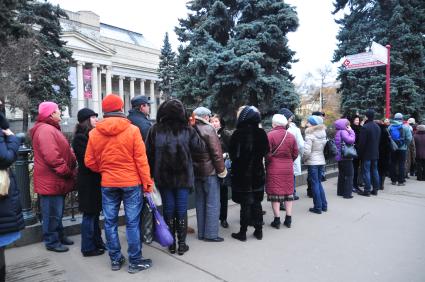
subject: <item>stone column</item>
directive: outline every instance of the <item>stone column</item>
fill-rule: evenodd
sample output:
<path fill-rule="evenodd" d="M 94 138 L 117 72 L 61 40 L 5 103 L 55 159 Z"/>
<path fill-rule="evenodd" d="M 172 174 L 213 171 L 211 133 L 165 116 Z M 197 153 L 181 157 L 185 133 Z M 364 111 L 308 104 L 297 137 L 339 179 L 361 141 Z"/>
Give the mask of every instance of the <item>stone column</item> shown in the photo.
<path fill-rule="evenodd" d="M 140 90 L 141 88 L 140 92 L 140 95 L 144 96 L 145 94 L 145 79 L 141 79 L 140 84 Z"/>
<path fill-rule="evenodd" d="M 106 95 L 108 95 L 112 93 L 112 73 L 111 75 L 112 66 L 106 66 Z"/>
<path fill-rule="evenodd" d="M 92 95 L 93 109 L 97 114 L 99 111 L 99 92 L 98 85 L 99 87 L 98 76 L 98 71 L 99 65 L 97 64 L 92 64 Z"/>
<path fill-rule="evenodd" d="M 84 94 L 83 75 L 83 67 L 85 63 L 81 61 L 77 61 L 77 110 L 84 108 L 85 101 L 84 100 Z"/>
<path fill-rule="evenodd" d="M 130 100 L 134 97 L 135 93 L 134 88 L 134 82 L 136 79 L 132 77 L 130 79 Z"/>
<path fill-rule="evenodd" d="M 151 118 L 156 119 L 157 110 L 156 97 L 155 99 L 154 86 L 155 82 L 154 80 L 150 80 L 150 99 L 152 103 L 150 109 L 151 109 L 150 116 Z"/>
<path fill-rule="evenodd" d="M 120 98 L 124 100 L 124 81 L 125 77 L 123 76 L 119 76 L 119 96 L 122 97 Z"/>
<path fill-rule="evenodd" d="M 98 90 L 99 96 L 98 107 L 99 111 L 97 112 L 100 119 L 102 116 L 102 109 L 101 105 L 102 99 L 102 71 L 100 68 L 98 71 Z"/>

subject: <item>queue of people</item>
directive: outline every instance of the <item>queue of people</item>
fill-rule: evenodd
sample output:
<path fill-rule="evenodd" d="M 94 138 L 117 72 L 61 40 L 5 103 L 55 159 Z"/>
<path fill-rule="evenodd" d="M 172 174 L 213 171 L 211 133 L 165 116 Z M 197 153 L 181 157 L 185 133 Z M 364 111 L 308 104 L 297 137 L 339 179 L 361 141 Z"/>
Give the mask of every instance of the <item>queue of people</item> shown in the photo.
<path fill-rule="evenodd" d="M 183 255 L 190 250 L 186 239 L 188 231 L 187 207 L 189 194 L 195 192 L 198 239 L 207 242 L 223 242 L 219 227 L 228 228 L 227 207 L 230 187 L 232 200 L 240 206 L 240 231 L 231 234 L 232 238 L 246 242 L 249 226 L 254 228 L 253 236 L 260 241 L 263 237 L 264 214 L 262 203 L 265 194 L 272 207 L 274 219 L 269 224 L 278 230 L 282 225 L 280 210 L 285 210 L 284 227 L 291 228 L 293 221 L 293 203 L 298 197 L 295 190 L 296 176 L 301 174 L 301 158 L 307 167 L 313 205 L 309 211 L 318 215 L 328 211 L 328 204 L 323 184 L 326 161 L 324 150 L 329 141 L 323 114 L 313 114 L 307 118 L 305 139 L 294 122 L 295 115 L 285 107 L 272 117 L 272 129 L 267 133 L 261 126 L 261 113 L 256 107 L 248 105 L 240 107 L 237 113 L 236 129 L 232 132 L 226 129 L 223 120 L 205 107 L 198 107 L 193 112 L 194 117 L 191 121 L 184 105 L 177 99 L 167 100 L 160 105 L 153 126 L 149 118 L 149 100 L 142 95 L 131 99 L 132 109 L 127 117 L 123 111 L 124 100 L 114 94 L 109 94 L 102 101 L 103 120 L 97 121 L 98 114 L 87 108 L 81 109 L 77 114 L 78 121 L 71 147 L 59 127 L 61 119 L 58 105 L 52 102 L 40 103 L 36 125 L 30 130 L 34 153 L 34 190 L 40 197 L 44 245 L 48 251 L 66 252 L 73 243 L 64 233 L 62 222 L 65 195 L 74 189 L 78 190 L 79 208 L 82 213 L 81 236 L 81 254 L 86 257 L 99 256 L 108 251 L 113 271 L 120 270 L 126 260 L 122 253 L 118 232 L 118 213 L 122 202 L 124 206 L 128 247 L 128 273 L 135 273 L 152 267 L 152 260 L 143 257 L 140 224 L 140 215 L 145 195 L 153 192 L 154 184 L 162 197 L 164 218 L 174 239 L 168 249 L 171 254 Z M 378 190 L 384 188 L 385 177 L 390 174 L 392 185 L 404 185 L 408 172 L 419 180 L 425 180 L 425 125 L 404 123 L 402 114 L 397 113 L 392 121 L 375 121 L 375 111 L 367 110 L 363 125 L 358 115 L 352 119 L 341 118 L 335 121 L 335 140 L 338 171 L 337 195 L 347 199 L 353 198 L 353 191 L 363 196 L 378 195 Z M 10 171 L 9 197 L 0 196 L 0 215 L 2 219 L 0 226 L 0 274 L 4 276 L 4 246 L 19 238 L 19 231 L 24 227 L 20 207 L 5 211 L 6 204 L 19 194 L 13 175 Z M 6 169 L 14 162 L 19 143 L 8 127 L 7 120 L 0 114 L 0 169 Z M 98 222 L 102 210 L 105 223 L 105 242 Z M 3 225 L 3 218 L 14 219 L 13 224 Z M 360 189 L 359 168 L 365 188 Z M 410 157 L 410 168 L 406 170 L 405 162 Z M 407 151 L 414 148 L 408 156 Z"/>

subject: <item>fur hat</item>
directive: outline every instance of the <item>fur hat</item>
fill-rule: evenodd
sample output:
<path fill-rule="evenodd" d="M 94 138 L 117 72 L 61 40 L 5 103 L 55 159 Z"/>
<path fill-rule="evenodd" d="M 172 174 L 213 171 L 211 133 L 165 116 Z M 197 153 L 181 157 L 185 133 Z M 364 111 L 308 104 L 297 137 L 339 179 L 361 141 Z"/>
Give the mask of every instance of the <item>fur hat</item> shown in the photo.
<path fill-rule="evenodd" d="M 46 119 L 53 113 L 60 108 L 58 106 L 56 103 L 48 101 L 47 101 L 39 104 L 38 111 L 38 120 L 44 120 Z"/>
<path fill-rule="evenodd" d="M 277 126 L 283 126 L 285 127 L 288 123 L 288 121 L 286 117 L 284 116 L 286 115 L 280 114 L 274 114 L 272 120 L 272 124 L 276 125 Z"/>
<path fill-rule="evenodd" d="M 102 104 L 102 110 L 104 113 L 113 112 L 117 112 L 122 110 L 124 103 L 122 99 L 117 95 L 113 94 L 109 94 L 103 99 Z"/>
<path fill-rule="evenodd" d="M 244 123 L 251 124 L 259 124 L 261 121 L 261 116 L 259 110 L 254 106 L 245 106 L 239 114 L 238 118 L 237 123 L 238 126 Z"/>

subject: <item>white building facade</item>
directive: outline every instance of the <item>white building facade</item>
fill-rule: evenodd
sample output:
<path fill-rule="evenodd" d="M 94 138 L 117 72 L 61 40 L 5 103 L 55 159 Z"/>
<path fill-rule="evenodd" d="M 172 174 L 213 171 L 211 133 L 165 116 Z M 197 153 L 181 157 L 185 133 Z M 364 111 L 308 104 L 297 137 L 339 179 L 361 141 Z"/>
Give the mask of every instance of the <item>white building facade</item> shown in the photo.
<path fill-rule="evenodd" d="M 158 89 L 158 70 L 160 50 L 156 48 L 144 38 L 142 34 L 101 23 L 98 15 L 90 11 L 84 11 L 74 12 L 66 11 L 70 19 L 61 19 L 61 24 L 63 31 L 61 38 L 66 42 L 66 47 L 73 51 L 73 58 L 76 63 L 70 70 L 70 80 L 73 85 L 71 111 L 63 114 L 65 118 L 69 115 L 75 119 L 78 110 L 84 107 L 88 107 L 101 114 L 101 101 L 107 95 L 113 93 L 119 95 L 124 101 L 124 110 L 126 114 L 131 107 L 130 100 L 137 95 L 146 95 L 152 102 L 150 117 L 155 118 L 158 105 L 163 101 Z"/>

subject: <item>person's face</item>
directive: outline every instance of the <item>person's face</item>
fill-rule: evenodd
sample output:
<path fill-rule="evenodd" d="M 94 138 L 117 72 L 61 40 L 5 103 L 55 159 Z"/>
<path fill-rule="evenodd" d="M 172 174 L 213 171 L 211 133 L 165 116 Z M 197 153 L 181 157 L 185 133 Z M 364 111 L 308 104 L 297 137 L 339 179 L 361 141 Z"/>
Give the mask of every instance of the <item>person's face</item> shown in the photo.
<path fill-rule="evenodd" d="M 210 122 L 212 125 L 216 130 L 220 129 L 221 125 L 220 120 L 217 118 L 212 118 L 211 117 Z"/>
<path fill-rule="evenodd" d="M 150 111 L 150 104 L 142 104 L 140 107 L 140 112 L 145 113 L 143 114 L 148 115 Z"/>
<path fill-rule="evenodd" d="M 91 116 L 90 119 L 90 123 L 93 128 L 96 127 L 96 122 L 97 124 L 98 118 L 95 116 Z"/>
<path fill-rule="evenodd" d="M 360 120 L 357 116 L 353 121 L 354 125 L 359 125 L 360 124 Z"/>
<path fill-rule="evenodd" d="M 61 121 L 61 113 L 59 109 L 56 109 L 55 112 L 52 113 L 51 116 L 54 121 L 59 122 Z"/>
<path fill-rule="evenodd" d="M 386 126 L 390 125 L 390 120 L 389 119 L 385 119 L 384 122 L 384 123 Z"/>

